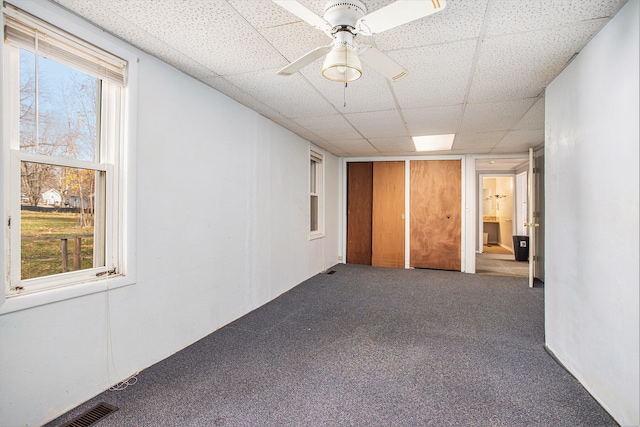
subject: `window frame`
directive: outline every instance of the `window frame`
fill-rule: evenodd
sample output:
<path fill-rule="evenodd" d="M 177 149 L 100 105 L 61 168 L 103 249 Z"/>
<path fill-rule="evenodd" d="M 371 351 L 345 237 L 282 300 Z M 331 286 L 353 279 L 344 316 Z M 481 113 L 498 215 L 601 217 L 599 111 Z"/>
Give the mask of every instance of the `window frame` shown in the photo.
<path fill-rule="evenodd" d="M 111 141 L 100 145 L 106 158 L 102 157 L 96 162 L 56 157 L 54 163 L 49 156 L 27 153 L 19 150 L 19 126 L 14 126 L 12 115 L 19 106 L 19 95 L 7 93 L 7 89 L 21 77 L 12 66 L 19 66 L 19 58 L 16 64 L 17 49 L 4 43 L 0 47 L 0 56 L 2 80 L 2 98 L 0 102 L 0 123 L 3 130 L 0 159 L 4 171 L 0 174 L 2 193 L 0 200 L 3 241 L 0 266 L 5 282 L 0 288 L 0 314 L 134 284 L 136 280 L 135 255 L 135 123 L 131 116 L 137 104 L 136 87 L 138 67 L 137 53 L 123 43 L 101 32 L 89 24 L 51 4 L 36 4 L 22 0 L 14 0 L 13 4 L 44 23 L 83 42 L 127 62 L 127 83 L 123 88 L 102 79 L 101 104 L 109 103 L 112 107 L 99 115 L 118 115 L 117 126 L 101 126 L 101 141 Z M 105 192 L 106 206 L 104 222 L 105 248 L 105 266 L 24 280 L 19 280 L 20 244 L 20 162 L 25 161 L 101 171 L 106 175 Z M 15 16 L 6 7 L 2 7 L 2 35 L 4 40 L 5 14 Z M 22 292 L 10 289 L 16 286 L 22 286 L 23 281 L 30 287 Z M 115 268 L 117 274 L 108 274 Z"/>
<path fill-rule="evenodd" d="M 310 164 L 309 171 L 309 232 L 309 239 L 311 240 L 324 237 L 324 154 L 317 150 L 310 147 L 309 152 L 309 160 Z M 315 217 L 317 222 L 317 228 L 314 230 L 312 226 L 314 216 L 312 198 L 317 197 Z"/>

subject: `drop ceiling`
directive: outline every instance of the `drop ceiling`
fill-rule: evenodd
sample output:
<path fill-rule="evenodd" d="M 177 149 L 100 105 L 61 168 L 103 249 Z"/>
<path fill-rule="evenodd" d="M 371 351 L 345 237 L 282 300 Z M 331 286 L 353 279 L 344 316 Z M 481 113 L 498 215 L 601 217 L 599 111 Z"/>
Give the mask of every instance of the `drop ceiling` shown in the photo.
<path fill-rule="evenodd" d="M 417 155 L 410 138 L 415 135 L 456 134 L 452 150 L 445 153 L 502 155 L 525 152 L 544 143 L 544 92 L 547 85 L 623 5 L 626 0 L 448 0 L 446 8 L 438 13 L 370 37 L 357 36 L 356 42 L 373 44 L 407 69 L 409 75 L 393 83 L 363 64 L 363 77 L 347 85 L 322 78 L 322 58 L 289 77 L 276 76 L 278 70 L 318 46 L 330 44 L 329 37 L 269 0 L 54 0 L 59 4 L 103 29 L 201 81 L 315 144 L 339 156 Z M 299 0 L 303 5 L 321 16 L 326 2 L 322 0 Z M 369 12 L 390 4 L 394 0 L 363 0 Z"/>

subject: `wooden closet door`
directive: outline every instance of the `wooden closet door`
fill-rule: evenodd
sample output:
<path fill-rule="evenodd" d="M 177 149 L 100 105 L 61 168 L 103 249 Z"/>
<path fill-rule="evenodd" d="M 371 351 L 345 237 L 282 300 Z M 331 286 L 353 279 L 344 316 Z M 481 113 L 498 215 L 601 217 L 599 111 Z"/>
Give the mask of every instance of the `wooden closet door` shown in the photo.
<path fill-rule="evenodd" d="M 427 160 L 427 161 L 410 161 L 410 237 L 410 266 L 420 268 L 426 268 L 461 271 L 461 160 Z"/>
<path fill-rule="evenodd" d="M 405 202 L 405 162 L 373 162 L 373 204 L 372 227 L 372 266 L 404 268 L 405 222 L 404 216 Z"/>
<path fill-rule="evenodd" d="M 373 166 L 371 162 L 349 162 L 347 168 L 347 263 L 371 265 L 372 253 L 372 210 L 373 188 Z"/>

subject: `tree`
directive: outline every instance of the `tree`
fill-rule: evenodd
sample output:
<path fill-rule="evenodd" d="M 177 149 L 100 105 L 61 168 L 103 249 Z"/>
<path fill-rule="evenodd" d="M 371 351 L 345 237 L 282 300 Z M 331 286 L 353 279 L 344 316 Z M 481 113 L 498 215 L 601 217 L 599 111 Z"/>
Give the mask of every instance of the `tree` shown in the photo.
<path fill-rule="evenodd" d="M 48 156 L 65 157 L 93 161 L 96 151 L 96 139 L 98 79 L 27 51 L 21 49 L 20 118 L 20 151 Z M 87 210 L 92 213 L 95 188 L 95 177 L 88 181 L 79 170 L 75 175 L 78 181 L 74 183 L 68 180 L 73 174 L 63 173 L 60 167 L 32 162 L 21 162 L 21 192 L 28 198 L 30 205 L 37 206 L 43 192 L 50 188 L 55 188 L 62 194 L 69 194 L 67 188 L 75 188 L 78 192 L 77 196 L 82 199 L 80 206 L 82 217 Z M 91 175 L 96 174 L 91 171 L 86 171 Z M 38 67 L 40 73 L 35 75 Z"/>
<path fill-rule="evenodd" d="M 78 207 L 80 211 L 80 219 L 82 227 L 92 227 L 94 218 L 95 192 L 96 172 L 88 169 L 67 168 L 63 168 L 62 173 L 61 186 L 64 190 L 64 199 L 78 198 Z"/>

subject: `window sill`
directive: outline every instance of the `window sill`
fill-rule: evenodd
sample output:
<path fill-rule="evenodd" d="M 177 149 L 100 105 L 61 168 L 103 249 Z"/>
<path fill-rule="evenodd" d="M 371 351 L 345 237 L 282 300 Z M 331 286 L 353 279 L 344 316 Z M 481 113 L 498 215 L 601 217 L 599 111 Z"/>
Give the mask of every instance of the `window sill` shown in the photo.
<path fill-rule="evenodd" d="M 309 240 L 314 240 L 322 238 L 326 237 L 325 236 L 323 232 L 311 232 L 309 236 Z"/>
<path fill-rule="evenodd" d="M 131 285 L 135 283 L 133 279 L 127 276 L 120 276 L 111 278 L 67 286 L 55 289 L 46 290 L 30 294 L 10 296 L 5 299 L 0 306 L 0 315 L 32 308 L 92 294 Z"/>

